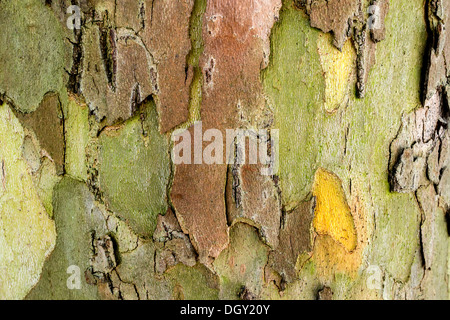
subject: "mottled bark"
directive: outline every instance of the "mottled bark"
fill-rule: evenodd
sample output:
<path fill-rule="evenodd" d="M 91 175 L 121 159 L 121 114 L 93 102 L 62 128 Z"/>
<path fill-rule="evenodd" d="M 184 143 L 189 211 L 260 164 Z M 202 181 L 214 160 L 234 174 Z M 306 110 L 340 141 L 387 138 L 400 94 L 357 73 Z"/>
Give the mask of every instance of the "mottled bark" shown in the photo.
<path fill-rule="evenodd" d="M 443 0 L 414 1 L 410 0 L 101 0 L 0 0 L 0 299 L 8 299 L 382 299 L 449 299 L 450 133 L 448 127 L 450 119 L 450 5 Z M 252 142 L 265 146 L 259 154 L 278 160 L 274 171 L 267 170 L 267 163 L 252 163 L 250 154 Z M 250 133 L 242 149 L 238 135 L 226 140 L 229 129 Z M 174 161 L 174 151 L 184 142 L 184 163 Z M 80 28 L 68 27 L 80 9 Z"/>

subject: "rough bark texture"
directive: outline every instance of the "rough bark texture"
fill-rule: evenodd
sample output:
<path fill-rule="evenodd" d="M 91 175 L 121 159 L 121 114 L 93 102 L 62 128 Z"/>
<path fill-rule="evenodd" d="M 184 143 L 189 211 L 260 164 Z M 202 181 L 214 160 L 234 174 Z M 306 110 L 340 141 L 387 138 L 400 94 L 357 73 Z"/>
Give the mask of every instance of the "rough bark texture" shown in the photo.
<path fill-rule="evenodd" d="M 0 0 L 0 299 L 449 299 L 450 133 L 448 127 L 450 119 L 450 4 L 443 0 L 120 0 Z M 231 145 L 232 153 L 218 156 L 216 165 L 188 156 L 194 163 L 175 164 L 171 155 L 174 149 L 173 132 L 190 133 L 194 140 L 185 142 L 194 151 L 208 149 L 213 139 L 196 142 L 194 137 L 214 128 L 225 137 L 227 129 L 255 129 L 264 129 L 269 136 L 257 135 L 256 141 L 271 145 L 271 137 L 278 135 L 278 172 L 264 176 L 262 164 L 238 163 L 238 140 L 219 142 L 224 150 Z M 81 11 L 81 29 L 67 28 L 68 6 L 77 5 Z M 69 286 L 73 268 L 80 270 L 78 289 Z"/>

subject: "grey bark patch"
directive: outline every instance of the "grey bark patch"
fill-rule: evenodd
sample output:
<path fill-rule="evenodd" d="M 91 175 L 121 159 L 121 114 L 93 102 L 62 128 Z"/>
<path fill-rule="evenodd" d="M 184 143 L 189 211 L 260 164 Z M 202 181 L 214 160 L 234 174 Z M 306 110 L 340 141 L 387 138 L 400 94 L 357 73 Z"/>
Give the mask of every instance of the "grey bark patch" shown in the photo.
<path fill-rule="evenodd" d="M 369 72 L 372 67 L 375 63 L 375 55 L 376 45 L 374 41 L 368 36 L 369 31 L 365 29 L 359 30 L 355 28 L 353 39 L 356 48 L 357 56 L 356 62 L 357 66 L 357 83 L 356 81 L 357 96 L 362 99 L 365 95 L 366 89 L 366 84 L 368 80 Z"/>
<path fill-rule="evenodd" d="M 32 137 L 30 135 L 26 135 L 24 139 L 24 142 L 22 148 L 22 155 L 24 159 L 27 163 L 30 169 L 31 169 L 31 173 L 34 174 L 38 171 L 41 165 L 40 155 L 35 142 L 34 142 Z"/>
<path fill-rule="evenodd" d="M 447 167 L 443 172 L 442 177 L 441 175 L 440 181 L 438 187 L 438 192 L 447 205 L 448 206 L 450 206 L 450 167 Z"/>
<path fill-rule="evenodd" d="M 93 251 L 93 255 L 90 260 L 92 269 L 94 274 L 104 274 L 109 273 L 117 266 L 116 259 L 114 249 L 114 245 L 112 240 L 110 236 L 106 235 L 101 237 L 93 239 L 92 243 Z"/>
<path fill-rule="evenodd" d="M 159 215 L 158 217 L 156 230 L 153 235 L 154 241 L 161 242 L 162 246 L 157 250 L 155 258 L 155 267 L 157 272 L 164 273 L 169 268 L 176 265 L 180 262 L 188 266 L 193 267 L 196 263 L 196 253 L 189 239 L 188 235 L 184 234 L 172 210 L 169 209 L 165 216 Z"/>
<path fill-rule="evenodd" d="M 447 126 L 448 120 L 448 116 L 445 111 L 445 105 L 446 101 L 441 91 L 436 91 L 432 98 L 427 101 L 425 107 L 417 109 L 416 111 L 404 116 L 402 120 L 402 126 L 397 136 L 393 141 L 390 148 L 391 156 L 389 167 L 390 173 L 390 181 L 392 190 L 396 192 L 412 192 L 431 181 L 437 185 L 439 182 L 441 172 L 447 165 L 447 160 L 443 160 L 446 156 L 448 146 L 448 131 Z M 441 147 L 442 141 L 446 142 Z"/>
<path fill-rule="evenodd" d="M 426 183 L 425 176 L 426 160 L 423 158 L 415 158 L 413 150 L 411 148 L 407 148 L 402 153 L 399 160 L 394 169 L 394 174 L 392 178 L 393 183 L 393 190 L 397 192 L 411 192 L 417 190 L 422 184 Z"/>
<path fill-rule="evenodd" d="M 351 26 L 351 22 L 357 14 L 360 0 L 309 0 L 307 3 L 307 13 L 309 14 L 312 27 L 318 28 L 324 32 L 332 32 L 334 36 L 334 44 L 338 49 L 342 49 L 343 46 L 349 35 Z"/>
<path fill-rule="evenodd" d="M 83 68 L 80 86 L 80 91 L 86 99 L 87 103 L 99 122 L 105 120 L 105 125 L 111 125 L 128 119 L 133 116 L 137 105 L 141 103 L 151 95 L 155 93 L 154 88 L 156 87 L 155 78 L 151 71 L 156 69 L 152 57 L 140 37 L 127 29 L 108 29 L 94 24 L 86 28 L 83 34 Z M 139 89 L 139 95 L 135 95 L 137 86 Z"/>
<path fill-rule="evenodd" d="M 440 140 L 437 140 L 431 152 L 428 157 L 427 162 L 427 175 L 429 180 L 435 184 L 439 184 L 440 176 L 439 155 L 441 144 Z"/>
<path fill-rule="evenodd" d="M 423 211 L 424 217 L 421 228 L 421 241 L 423 250 L 425 265 L 425 271 L 424 278 L 422 282 L 422 287 L 427 297 L 431 298 L 440 299 L 447 298 L 448 282 L 447 278 L 442 282 L 442 275 L 446 274 L 447 270 L 448 244 L 448 239 L 447 224 L 445 218 L 445 212 L 438 205 L 438 198 L 434 186 L 430 184 L 429 186 L 419 189 L 417 193 L 419 202 Z"/>
<path fill-rule="evenodd" d="M 385 39 L 386 31 L 384 22 L 388 13 L 389 9 L 389 0 L 372 0 L 369 8 L 373 8 L 369 13 L 373 17 L 373 21 L 374 25 L 370 29 L 370 33 L 371 37 L 374 42 L 379 42 Z M 371 19 L 371 17 L 368 18 Z"/>
<path fill-rule="evenodd" d="M 447 85 L 450 74 L 450 47 L 447 42 L 450 41 L 449 33 L 450 19 L 450 6 L 444 1 L 438 0 L 428 2 L 427 18 L 429 34 L 430 37 L 427 57 L 424 91 L 424 100 L 430 99 L 440 87 Z"/>

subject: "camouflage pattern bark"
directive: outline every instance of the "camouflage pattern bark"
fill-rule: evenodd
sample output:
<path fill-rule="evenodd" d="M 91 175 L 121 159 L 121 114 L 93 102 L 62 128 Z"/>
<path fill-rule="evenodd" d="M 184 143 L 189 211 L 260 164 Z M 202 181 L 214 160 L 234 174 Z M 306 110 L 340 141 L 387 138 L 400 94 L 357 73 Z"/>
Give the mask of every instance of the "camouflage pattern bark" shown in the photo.
<path fill-rule="evenodd" d="M 449 298 L 450 135 L 449 131 L 450 61 L 450 5 L 442 0 L 170 0 L 62 0 L 0 0 L 0 241 L 0 299 L 445 299 Z M 269 136 L 257 136 L 258 141 L 271 144 L 271 136 L 279 135 L 277 172 L 264 176 L 261 164 L 238 163 L 238 140 L 222 142 L 206 134 L 212 128 L 225 137 L 228 129 L 264 129 Z M 186 144 L 202 155 L 213 142 L 232 149 L 232 154 L 220 154 L 213 165 L 188 154 L 192 164 L 173 162 L 174 134 L 183 132 L 195 138 Z M 81 11 L 81 28 L 69 28 L 76 7 Z"/>

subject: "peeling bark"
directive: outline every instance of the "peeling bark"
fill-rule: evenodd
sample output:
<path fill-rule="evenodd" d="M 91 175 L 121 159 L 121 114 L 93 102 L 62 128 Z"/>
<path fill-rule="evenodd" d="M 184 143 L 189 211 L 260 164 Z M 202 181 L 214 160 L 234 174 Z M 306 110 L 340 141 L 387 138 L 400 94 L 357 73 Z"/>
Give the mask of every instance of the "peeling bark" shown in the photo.
<path fill-rule="evenodd" d="M 450 167 L 449 97 L 450 89 L 449 5 L 445 1 L 375 0 L 66 0 L 62 1 L 20 0 L 0 2 L 0 261 L 0 299 L 92 299 L 127 300 L 166 299 L 449 299 Z M 272 159 L 279 158 L 275 171 L 267 170 L 266 164 L 251 161 L 251 144 L 264 147 L 257 152 Z M 79 7 L 81 28 L 69 28 L 70 5 Z M 176 162 L 172 153 L 183 143 L 183 162 Z M 235 129 L 246 133 L 243 142 L 226 134 Z"/>

